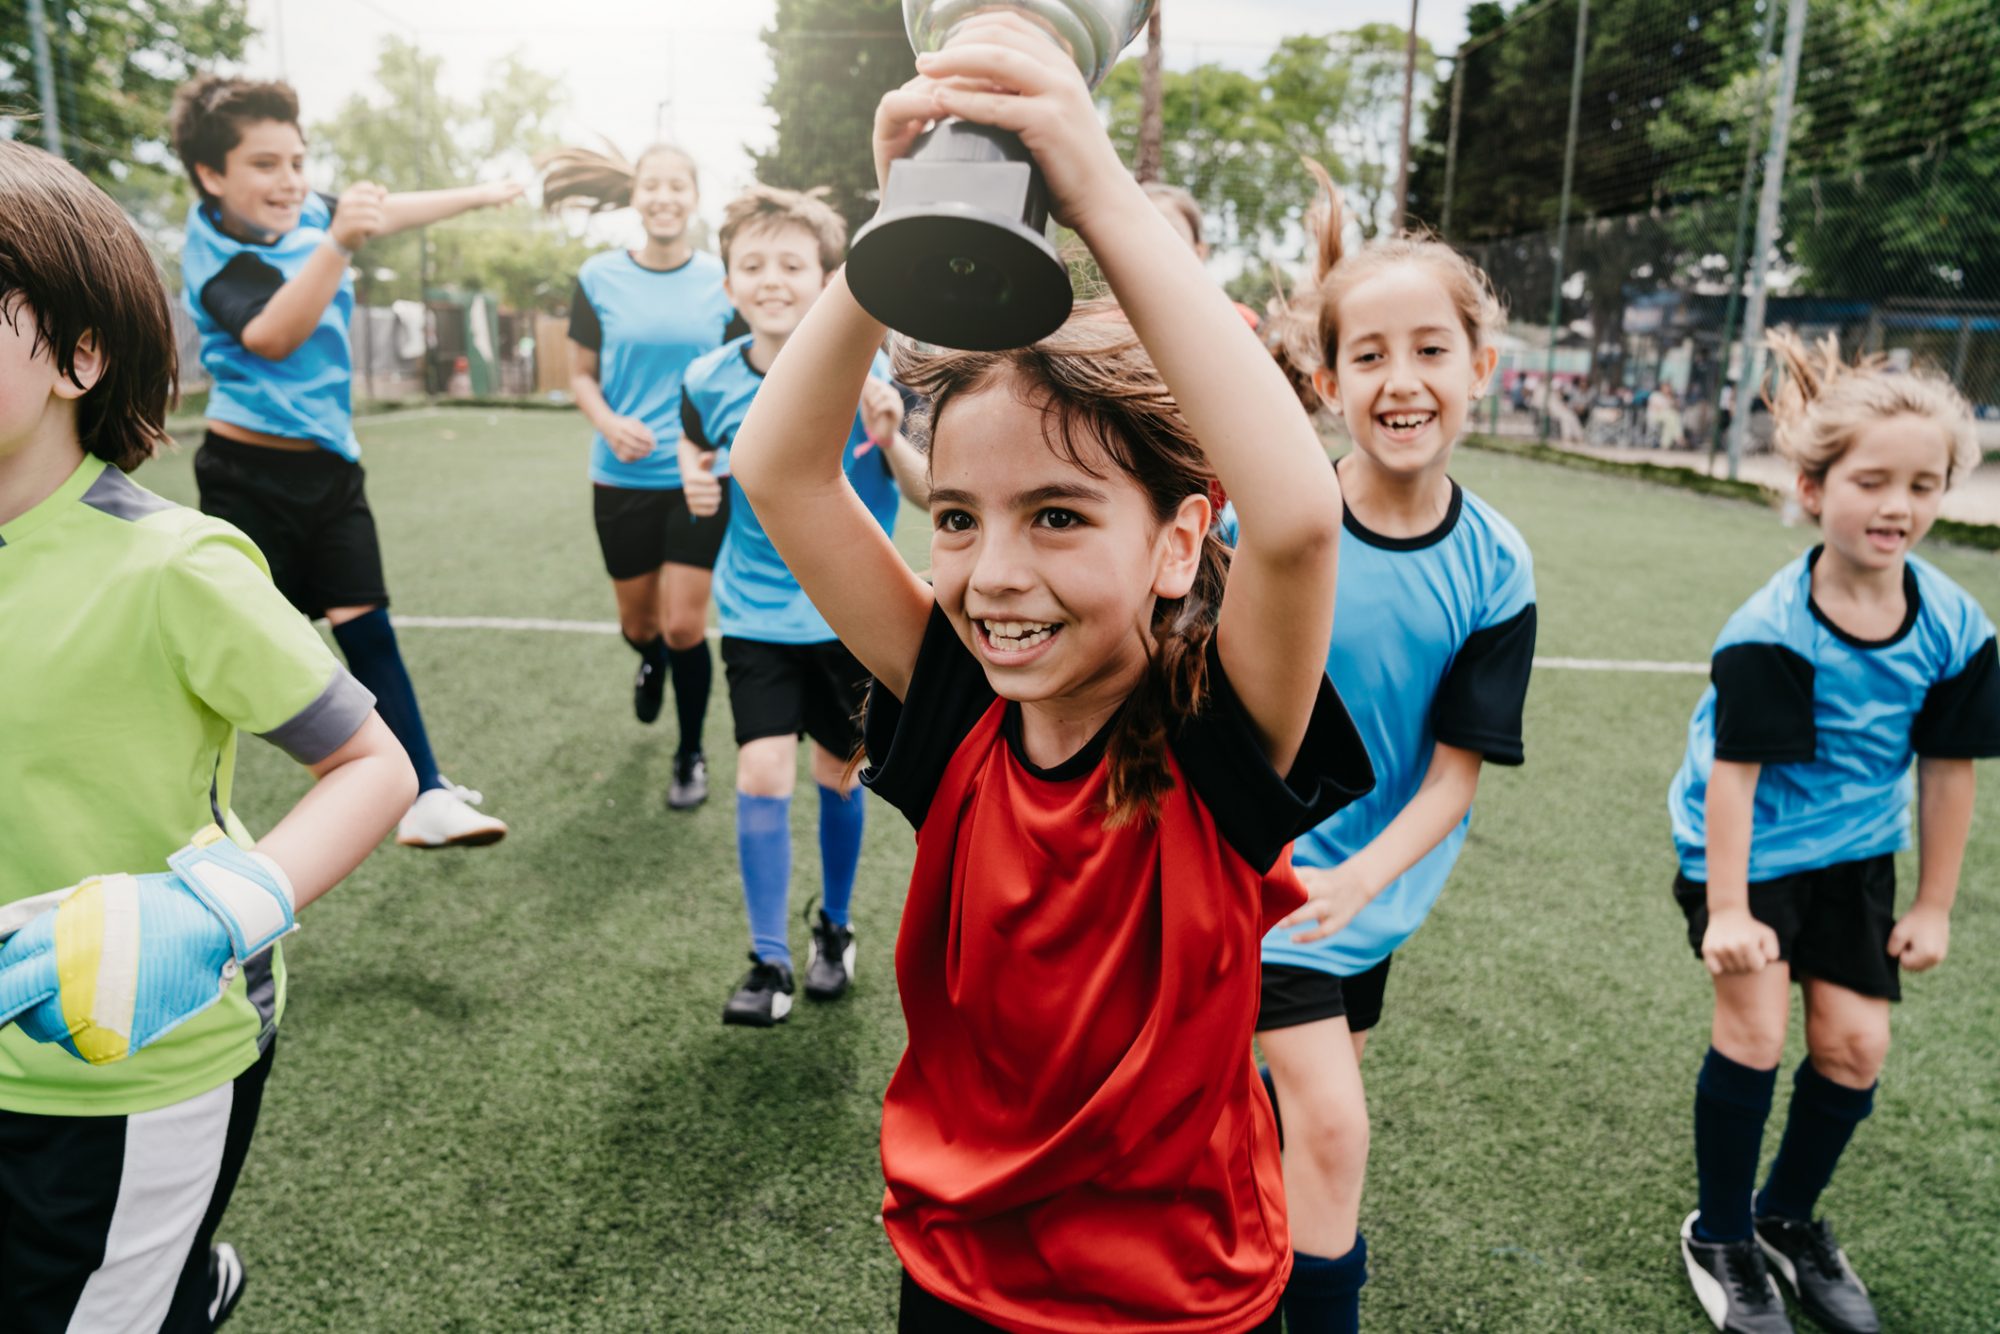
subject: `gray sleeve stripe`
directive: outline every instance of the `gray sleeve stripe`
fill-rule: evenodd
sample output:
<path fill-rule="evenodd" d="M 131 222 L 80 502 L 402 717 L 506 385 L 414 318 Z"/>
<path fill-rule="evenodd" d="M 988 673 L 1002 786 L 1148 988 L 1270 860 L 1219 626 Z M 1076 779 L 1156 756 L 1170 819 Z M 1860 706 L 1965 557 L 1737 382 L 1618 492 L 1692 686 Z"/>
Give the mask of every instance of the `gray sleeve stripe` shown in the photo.
<path fill-rule="evenodd" d="M 375 704 L 375 697 L 343 666 L 337 666 L 332 679 L 316 699 L 291 719 L 260 735 L 304 765 L 317 763 L 335 751 L 358 730 Z"/>
<path fill-rule="evenodd" d="M 142 488 L 114 466 L 107 466 L 81 497 L 81 503 L 113 517 L 128 521 L 136 521 L 150 514 L 175 508 L 174 504 Z"/>

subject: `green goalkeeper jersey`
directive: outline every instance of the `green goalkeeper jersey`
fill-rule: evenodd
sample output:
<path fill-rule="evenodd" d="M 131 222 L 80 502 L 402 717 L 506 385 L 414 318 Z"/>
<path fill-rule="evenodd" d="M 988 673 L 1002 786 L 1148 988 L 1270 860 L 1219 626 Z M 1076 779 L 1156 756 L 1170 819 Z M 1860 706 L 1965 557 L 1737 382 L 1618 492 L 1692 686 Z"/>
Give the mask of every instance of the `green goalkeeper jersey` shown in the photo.
<path fill-rule="evenodd" d="M 257 548 L 233 527 L 157 497 L 98 459 L 88 457 L 49 498 L 0 528 L 0 905 L 101 874 L 164 871 L 166 857 L 212 820 L 249 842 L 230 810 L 238 733 L 257 733 L 308 765 L 336 751 L 366 721 L 374 699 L 337 661 L 315 630 L 277 593 Z M 35 1043 L 11 1023 L 0 1029 L 0 1109 L 47 1115 L 124 1115 L 174 1104 L 233 1079 L 252 1064 L 272 1038 L 284 1001 L 284 964 L 275 948 L 243 970 L 216 1005 L 126 1061 L 89 1066 L 57 1046 Z"/>

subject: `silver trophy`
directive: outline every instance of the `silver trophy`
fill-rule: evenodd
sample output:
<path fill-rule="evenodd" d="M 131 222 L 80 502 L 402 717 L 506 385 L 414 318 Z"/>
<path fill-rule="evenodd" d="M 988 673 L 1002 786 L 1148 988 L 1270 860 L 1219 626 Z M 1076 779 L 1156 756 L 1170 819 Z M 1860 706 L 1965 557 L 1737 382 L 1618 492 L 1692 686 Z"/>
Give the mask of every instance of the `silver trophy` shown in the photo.
<path fill-rule="evenodd" d="M 1054 331 L 1070 314 L 1072 295 L 1067 270 L 1048 238 L 1047 188 L 1027 149 L 1013 133 L 950 118 L 918 138 L 908 156 L 891 163 L 877 215 L 855 235 L 847 262 L 848 283 L 863 308 L 886 325 L 920 341 L 967 350 L 994 350 L 1026 346 Z M 903 0 L 905 23 L 912 46 L 919 53 L 939 49 L 967 19 L 998 10 L 1017 10 L 1038 21 L 1071 56 L 1091 88 L 1103 80 L 1122 50 L 1145 25 L 1158 0 Z"/>

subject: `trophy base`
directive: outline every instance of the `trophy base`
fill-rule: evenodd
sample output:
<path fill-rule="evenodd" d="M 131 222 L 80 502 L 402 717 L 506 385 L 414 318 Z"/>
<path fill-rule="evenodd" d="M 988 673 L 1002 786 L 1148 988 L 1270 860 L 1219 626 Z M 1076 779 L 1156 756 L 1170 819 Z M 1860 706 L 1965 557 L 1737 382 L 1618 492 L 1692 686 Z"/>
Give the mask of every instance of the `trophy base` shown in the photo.
<path fill-rule="evenodd" d="M 1042 184 L 1027 154 L 1013 135 L 958 121 L 947 121 L 921 139 L 910 157 L 893 162 L 879 214 L 855 236 L 846 262 L 849 286 L 864 309 L 891 328 L 923 342 L 966 350 L 989 351 L 1027 346 L 1057 329 L 1070 313 L 1073 299 L 1067 269 L 1044 234 L 1047 210 Z"/>

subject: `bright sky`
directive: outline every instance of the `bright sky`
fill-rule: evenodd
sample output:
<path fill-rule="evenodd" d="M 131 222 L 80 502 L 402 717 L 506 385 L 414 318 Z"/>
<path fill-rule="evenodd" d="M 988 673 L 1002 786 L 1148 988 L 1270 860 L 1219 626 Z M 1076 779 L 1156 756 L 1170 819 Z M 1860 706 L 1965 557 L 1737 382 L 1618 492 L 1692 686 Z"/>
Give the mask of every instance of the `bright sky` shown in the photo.
<path fill-rule="evenodd" d="M 263 34 L 249 49 L 247 72 L 285 76 L 299 89 L 307 122 L 328 117 L 350 96 L 369 87 L 381 38 L 397 32 L 444 59 L 447 91 L 468 96 L 479 87 L 490 64 L 515 50 L 530 64 L 563 77 L 571 101 L 565 129 L 577 139 L 606 134 L 628 154 L 658 136 L 675 140 L 692 151 L 704 171 L 704 211 L 710 214 L 752 179 L 748 150 L 768 144 L 773 126 L 763 100 L 772 69 L 760 32 L 773 21 L 773 0 L 455 0 L 250 0 L 250 17 Z M 1168 63 L 1176 67 L 1211 61 L 1255 67 L 1282 36 L 1344 29 L 1375 21 L 1408 23 L 1408 0 L 1163 0 L 1163 31 Z M 1419 0 L 1419 31 L 1440 50 L 1452 50 L 1463 37 L 1466 0 Z"/>

